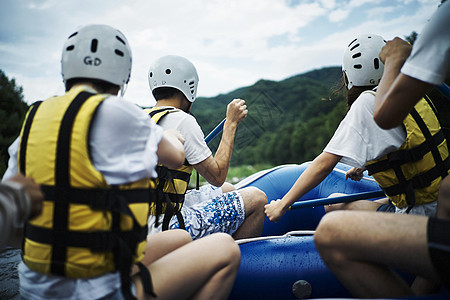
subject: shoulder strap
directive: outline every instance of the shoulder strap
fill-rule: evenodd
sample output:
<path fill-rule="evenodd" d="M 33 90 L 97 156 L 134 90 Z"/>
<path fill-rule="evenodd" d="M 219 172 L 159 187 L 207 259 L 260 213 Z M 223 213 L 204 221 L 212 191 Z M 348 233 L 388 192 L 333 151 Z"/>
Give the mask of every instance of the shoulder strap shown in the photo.
<path fill-rule="evenodd" d="M 174 111 L 176 109 L 173 107 L 166 107 L 158 108 L 160 107 L 155 107 L 150 110 L 149 115 L 157 124 L 161 121 L 163 117 L 167 115 L 167 113 Z"/>
<path fill-rule="evenodd" d="M 68 193 L 70 186 L 70 150 L 72 134 L 72 130 L 75 119 L 81 107 L 89 97 L 93 96 L 94 94 L 83 91 L 74 98 L 63 117 L 58 135 L 55 165 L 55 185 L 57 190 L 57 194 L 58 201 L 54 202 L 53 221 L 53 227 L 58 229 L 64 232 L 68 232 L 69 197 Z M 62 243 L 54 246 L 53 245 L 51 271 L 55 274 L 65 274 L 65 264 L 57 263 L 66 261 L 67 252 L 66 248 L 67 246 Z"/>
<path fill-rule="evenodd" d="M 20 172 L 25 175 L 26 175 L 26 154 L 27 144 L 31 127 L 32 122 L 35 116 L 36 112 L 42 101 L 36 101 L 32 106 L 25 122 L 20 143 L 19 164 Z"/>

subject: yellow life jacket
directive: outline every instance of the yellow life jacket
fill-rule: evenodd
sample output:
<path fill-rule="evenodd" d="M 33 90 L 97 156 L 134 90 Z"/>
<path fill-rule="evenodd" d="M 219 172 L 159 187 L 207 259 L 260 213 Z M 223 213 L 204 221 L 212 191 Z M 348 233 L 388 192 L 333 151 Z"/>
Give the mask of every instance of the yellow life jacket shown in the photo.
<path fill-rule="evenodd" d="M 89 134 L 93 118 L 98 108 L 108 95 L 88 93 L 81 88 L 74 88 L 62 96 L 35 103 L 28 112 L 21 131 L 18 160 L 19 169 L 27 176 L 31 176 L 42 188 L 45 197 L 42 214 L 26 224 L 24 236 L 23 255 L 24 263 L 33 271 L 73 278 L 84 278 L 95 277 L 113 271 L 121 271 L 122 283 L 128 280 L 131 264 L 142 260 L 146 246 L 147 220 L 149 213 L 149 200 L 150 194 L 148 177 L 125 185 L 109 186 L 100 172 L 95 168 L 91 159 L 89 147 Z"/>
<path fill-rule="evenodd" d="M 162 229 L 167 231 L 169 222 L 173 215 L 177 216 L 179 222 L 180 228 L 185 228 L 183 218 L 180 212 L 184 201 L 185 194 L 187 190 L 193 168 L 186 160 L 185 163 L 181 168 L 174 170 L 159 164 L 156 169 L 158 174 L 158 177 L 155 182 L 156 188 L 156 203 L 152 203 L 150 209 L 150 214 L 157 216 L 164 213 L 164 217 Z M 143 109 L 157 124 L 169 113 L 176 111 L 175 107 L 153 107 L 152 109 Z"/>
<path fill-rule="evenodd" d="M 399 149 L 388 154 L 380 158 L 367 163 L 366 168 L 378 183 L 389 198 L 399 208 L 408 207 L 408 211 L 416 204 L 426 204 L 437 200 L 438 190 L 442 180 L 449 172 L 450 167 L 447 143 L 438 120 L 429 99 L 422 98 L 402 122 L 406 130 L 406 140 Z"/>

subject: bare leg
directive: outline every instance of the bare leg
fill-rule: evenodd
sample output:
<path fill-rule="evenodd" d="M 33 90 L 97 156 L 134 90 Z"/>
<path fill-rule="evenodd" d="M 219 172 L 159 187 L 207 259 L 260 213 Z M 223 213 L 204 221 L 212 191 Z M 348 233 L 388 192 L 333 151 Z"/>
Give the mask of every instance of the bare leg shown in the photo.
<path fill-rule="evenodd" d="M 232 287 L 239 267 L 240 259 L 240 252 L 239 247 L 229 235 L 222 233 L 213 234 L 190 243 L 164 256 L 153 263 L 148 267 L 151 273 L 154 288 L 158 299 L 227 299 Z M 151 297 L 143 294 L 142 285 L 138 277 L 134 277 L 138 299 L 151 299 Z"/>
<path fill-rule="evenodd" d="M 437 209 L 436 216 L 439 218 L 447 219 L 450 218 L 450 176 L 446 176 L 442 182 L 439 190 L 438 199 Z"/>
<path fill-rule="evenodd" d="M 145 255 L 141 262 L 142 263 L 147 266 L 163 256 L 179 248 L 192 241 L 190 234 L 187 231 L 179 229 L 175 229 L 173 230 L 169 230 L 153 234 L 147 236 L 147 244 L 146 248 Z M 131 275 L 135 275 L 138 270 L 138 268 L 135 264 L 132 269 Z"/>
<path fill-rule="evenodd" d="M 450 176 L 446 176 L 443 180 L 439 189 L 437 209 L 436 212 L 436 217 L 446 219 L 450 218 Z M 412 285 L 412 289 L 415 294 L 421 295 L 426 294 L 430 294 L 438 292 L 441 285 L 439 281 L 434 281 L 420 277 L 417 277 Z"/>
<path fill-rule="evenodd" d="M 440 287 L 441 287 L 440 281 L 429 280 L 420 276 L 417 276 L 411 286 L 411 289 L 415 295 L 428 295 L 433 294 L 439 292 Z"/>
<path fill-rule="evenodd" d="M 329 205 L 325 205 L 324 208 L 326 213 L 333 211 L 340 210 L 355 210 L 372 211 L 376 211 L 382 204 L 386 204 L 388 202 L 388 198 L 385 198 L 381 199 L 372 201 L 368 200 L 359 200 L 351 202 L 345 203 L 340 203 Z"/>
<path fill-rule="evenodd" d="M 438 281 L 438 277 L 433 268 L 428 253 L 426 232 L 428 218 L 421 216 L 376 213 L 370 212 L 337 211 L 325 215 L 319 225 L 315 235 L 315 242 L 318 250 L 327 265 L 355 297 L 396 297 L 412 295 L 412 291 L 404 281 L 388 268 L 389 266 Z"/>
<path fill-rule="evenodd" d="M 255 187 L 245 187 L 247 188 L 240 189 L 239 192 L 243 198 L 245 210 L 245 219 L 243 223 L 233 235 L 234 239 L 241 239 L 246 238 L 257 237 L 261 236 L 264 224 L 265 215 L 264 211 L 264 207 L 268 202 L 267 197 L 264 192 Z"/>

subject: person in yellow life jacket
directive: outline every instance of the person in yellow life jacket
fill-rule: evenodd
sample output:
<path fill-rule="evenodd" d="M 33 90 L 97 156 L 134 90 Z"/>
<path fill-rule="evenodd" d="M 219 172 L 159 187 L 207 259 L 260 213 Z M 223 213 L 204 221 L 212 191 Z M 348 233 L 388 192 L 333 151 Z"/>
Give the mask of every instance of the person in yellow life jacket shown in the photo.
<path fill-rule="evenodd" d="M 265 217 L 262 209 L 267 202 L 266 194 L 254 186 L 237 190 L 230 184 L 225 183 L 232 153 L 235 135 L 238 124 L 244 120 L 248 112 L 244 99 L 235 99 L 228 104 L 222 137 L 218 149 L 214 156 L 204 140 L 204 135 L 196 119 L 190 112 L 191 107 L 196 99 L 199 78 L 195 66 L 187 59 L 180 56 L 168 55 L 160 58 L 153 62 L 149 68 L 148 77 L 149 86 L 156 101 L 156 105 L 147 111 L 153 120 L 166 129 L 174 129 L 180 132 L 184 138 L 184 145 L 186 156 L 186 161 L 183 167 L 176 170 L 164 165 L 159 165 L 157 184 L 158 201 L 162 202 L 151 210 L 152 215 L 149 219 L 149 234 L 168 229 L 185 228 L 195 240 L 213 233 L 222 232 L 228 233 L 236 239 L 254 237 L 261 235 Z M 193 168 L 210 184 L 193 190 L 187 191 L 188 184 Z"/>
<path fill-rule="evenodd" d="M 86 25 L 73 32 L 63 46 L 61 65 L 66 94 L 33 103 L 26 116 L 20 135 L 9 148 L 10 160 L 3 181 L 18 171 L 33 178 L 40 186 L 44 195 L 42 213 L 25 224 L 22 261 L 18 266 L 22 297 L 26 299 L 126 299 L 143 298 L 157 293 L 162 297 L 173 294 L 190 297 L 200 292 L 207 293 L 217 280 L 226 284 L 219 292 L 227 294 L 231 288 L 240 258 L 239 251 L 230 238 L 218 235 L 199 243 L 188 243 L 191 239 L 182 231 L 168 232 L 155 238 L 159 239 L 153 254 L 147 247 L 147 231 L 147 223 L 152 194 L 148 182 L 157 175 L 155 168 L 158 162 L 176 168 L 182 165 L 185 158 L 182 142 L 177 134 L 161 129 L 137 106 L 116 95 L 120 92 L 122 96 L 131 74 L 131 49 L 125 36 L 118 30 L 106 25 Z M 205 254 L 174 270 L 169 284 L 163 281 L 168 272 L 158 267 L 160 259 L 180 260 L 193 252 L 201 254 L 200 249 L 214 252 L 219 244 L 232 253 L 209 259 L 199 278 L 192 278 L 188 289 L 184 285 L 195 264 L 204 259 Z M 131 278 L 132 265 L 138 269 Z M 142 263 L 145 254 L 153 260 L 146 260 Z M 171 253 L 177 247 L 180 254 Z"/>
<path fill-rule="evenodd" d="M 381 36 L 370 34 L 357 36 L 348 44 L 343 57 L 343 74 L 347 90 L 347 99 L 349 110 L 324 150 L 302 174 L 292 188 L 282 199 L 272 201 L 266 208 L 266 215 L 273 221 L 278 221 L 284 214 L 290 205 L 322 181 L 331 171 L 339 161 L 354 167 L 347 173 L 348 177 L 357 179 L 366 167 L 384 191 L 388 198 L 375 201 L 363 200 L 342 204 L 326 206 L 325 211 L 345 209 L 380 211 L 434 215 L 436 210 L 436 202 L 440 183 L 449 171 L 447 144 L 441 130 L 439 122 L 430 105 L 425 99 L 419 102 L 403 124 L 388 130 L 381 129 L 373 119 L 373 110 L 377 85 L 382 78 L 384 66 L 378 55 L 385 42 Z"/>

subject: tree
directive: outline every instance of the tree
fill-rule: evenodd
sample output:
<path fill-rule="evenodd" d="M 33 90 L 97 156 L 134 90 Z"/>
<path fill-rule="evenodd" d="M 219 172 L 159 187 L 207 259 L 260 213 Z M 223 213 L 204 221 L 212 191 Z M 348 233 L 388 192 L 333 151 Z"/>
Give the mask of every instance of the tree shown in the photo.
<path fill-rule="evenodd" d="M 415 31 L 411 31 L 413 32 L 409 35 L 405 37 L 405 40 L 411 44 L 412 46 L 416 40 L 418 36 L 418 33 Z"/>
<path fill-rule="evenodd" d="M 25 116 L 28 106 L 23 100 L 23 87 L 17 86 L 14 78 L 10 80 L 8 78 L 2 70 L 0 70 L 0 120 L 2 120 L 0 123 L 0 174 L 4 173 L 6 169 L 9 156 L 7 150 L 9 146 L 19 134 L 23 120 Z"/>

